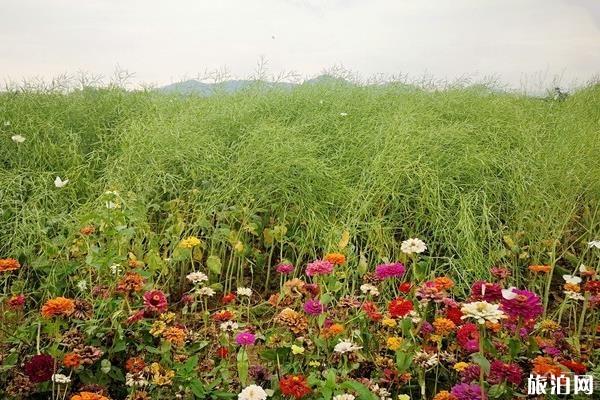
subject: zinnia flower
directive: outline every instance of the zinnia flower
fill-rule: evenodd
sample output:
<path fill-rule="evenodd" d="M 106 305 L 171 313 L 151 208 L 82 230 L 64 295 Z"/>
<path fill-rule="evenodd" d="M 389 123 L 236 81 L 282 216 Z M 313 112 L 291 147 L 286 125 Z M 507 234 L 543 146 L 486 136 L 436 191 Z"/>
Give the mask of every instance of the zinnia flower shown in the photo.
<path fill-rule="evenodd" d="M 256 340 L 256 336 L 253 334 L 249 332 L 243 332 L 236 335 L 236 340 L 237 344 L 241 346 L 245 346 L 254 345 L 254 344 Z"/>
<path fill-rule="evenodd" d="M 276 266 L 276 271 L 281 274 L 284 275 L 286 275 L 292 273 L 294 270 L 294 266 L 291 264 L 280 264 Z"/>
<path fill-rule="evenodd" d="M 355 344 L 349 339 L 344 339 L 346 340 L 340 340 L 340 342 L 334 347 L 334 351 L 338 353 L 343 354 L 356 351 L 360 349 L 362 349 L 362 347 L 358 346 Z"/>
<path fill-rule="evenodd" d="M 478 301 L 497 302 L 502 298 L 502 288 L 499 284 L 495 283 L 491 283 L 481 280 L 473 283 L 471 290 L 471 299 Z"/>
<path fill-rule="evenodd" d="M 19 262 L 15 259 L 11 258 L 6 258 L 8 259 L 0 259 L 0 272 L 14 271 L 19 269 L 21 266 Z"/>
<path fill-rule="evenodd" d="M 73 396 L 72 396 L 70 400 L 111 400 L 106 397 L 96 393 L 83 391 L 77 394 Z"/>
<path fill-rule="evenodd" d="M 551 271 L 552 270 L 552 266 L 548 265 L 531 265 L 527 268 L 532 272 L 537 273 L 547 273 Z"/>
<path fill-rule="evenodd" d="M 535 319 L 543 313 L 543 308 L 540 297 L 530 291 L 526 290 L 512 289 L 512 295 L 506 296 L 505 295 L 501 302 L 503 311 L 510 316 L 514 318 L 520 317 L 524 319 Z"/>
<path fill-rule="evenodd" d="M 306 274 L 309 276 L 322 275 L 326 275 L 330 274 L 333 270 L 334 264 L 328 261 L 324 260 L 317 260 L 308 264 L 306 268 Z"/>
<path fill-rule="evenodd" d="M 457 398 L 457 400 L 483 400 L 488 397 L 481 391 L 481 387 L 479 385 L 475 384 L 462 383 L 454 386 L 451 390 L 451 394 Z"/>
<path fill-rule="evenodd" d="M 345 263 L 346 259 L 346 258 L 343 254 L 339 253 L 330 253 L 326 255 L 325 255 L 324 259 L 329 262 L 335 265 L 341 265 Z"/>
<path fill-rule="evenodd" d="M 378 280 L 383 280 L 389 278 L 394 278 L 402 276 L 405 272 L 405 266 L 401 263 L 390 263 L 386 264 L 381 264 L 376 266 L 375 275 Z"/>
<path fill-rule="evenodd" d="M 310 299 L 305 302 L 304 306 L 304 310 L 307 314 L 312 315 L 319 315 L 325 311 L 326 308 L 327 307 L 318 300 L 314 299 Z"/>
<path fill-rule="evenodd" d="M 261 387 L 257 385 L 253 384 L 253 385 L 248 386 L 241 391 L 238 395 L 238 400 L 266 400 L 267 394 L 265 390 Z"/>
<path fill-rule="evenodd" d="M 166 311 L 168 307 L 168 303 L 165 295 L 162 291 L 158 290 L 147 291 L 143 296 L 144 302 L 144 307 L 146 311 L 150 312 L 161 313 Z"/>
<path fill-rule="evenodd" d="M 417 238 L 411 238 L 406 240 L 401 243 L 401 250 L 403 253 L 410 254 L 416 253 L 419 254 L 425 252 L 427 248 L 426 244 L 421 240 Z"/>
<path fill-rule="evenodd" d="M 25 296 L 21 294 L 13 296 L 8 300 L 8 302 L 7 303 L 10 309 L 15 311 L 23 309 L 25 302 Z"/>
<path fill-rule="evenodd" d="M 70 299 L 62 297 L 57 297 L 49 300 L 42 306 L 41 313 L 44 318 L 50 318 L 56 316 L 70 316 L 75 310 L 75 302 Z"/>
<path fill-rule="evenodd" d="M 190 282 L 194 284 L 198 284 L 203 282 L 208 281 L 208 276 L 202 272 L 196 271 L 188 274 L 186 277 Z"/>
<path fill-rule="evenodd" d="M 311 393 L 312 391 L 308 385 L 306 378 L 300 375 L 289 375 L 280 379 L 279 384 L 281 392 L 284 396 L 290 396 L 296 399 L 300 399 Z"/>
<path fill-rule="evenodd" d="M 179 247 L 187 249 L 190 249 L 201 244 L 201 242 L 197 237 L 193 236 L 190 237 L 185 239 L 184 239 L 180 242 Z"/>
<path fill-rule="evenodd" d="M 49 381 L 54 373 L 55 372 L 54 361 L 53 357 L 47 354 L 40 354 L 32 357 L 24 366 L 24 371 L 31 381 L 31 382 L 38 383 Z"/>
<path fill-rule="evenodd" d="M 388 310 L 390 314 L 393 318 L 404 317 L 413 310 L 413 303 L 409 300 L 397 298 L 390 302 L 388 306 Z"/>
<path fill-rule="evenodd" d="M 476 325 L 472 323 L 467 323 L 458 328 L 456 335 L 457 341 L 460 346 L 465 350 L 469 352 L 474 352 L 478 351 L 479 347 L 479 334 L 478 329 Z"/>
<path fill-rule="evenodd" d="M 464 304 L 460 311 L 464 314 L 460 319 L 474 318 L 479 324 L 483 324 L 487 321 L 498 323 L 500 319 L 507 317 L 502 310 L 500 310 L 498 305 L 489 303 L 485 301 L 478 301 Z"/>

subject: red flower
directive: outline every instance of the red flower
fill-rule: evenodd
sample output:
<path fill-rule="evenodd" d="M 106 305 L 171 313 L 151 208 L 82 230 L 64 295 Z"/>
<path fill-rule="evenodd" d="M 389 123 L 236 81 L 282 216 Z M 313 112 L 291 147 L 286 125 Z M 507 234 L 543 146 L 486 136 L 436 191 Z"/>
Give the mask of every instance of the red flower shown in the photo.
<path fill-rule="evenodd" d="M 212 315 L 212 319 L 217 322 L 219 322 L 228 321 L 233 319 L 235 315 L 232 312 L 228 310 L 223 310 Z"/>
<path fill-rule="evenodd" d="M 224 295 L 222 299 L 223 304 L 228 304 L 232 302 L 236 299 L 236 295 L 233 293 L 229 293 L 225 295 Z"/>
<path fill-rule="evenodd" d="M 377 306 L 372 302 L 368 301 L 363 304 L 362 308 L 363 310 L 367 315 L 370 320 L 375 321 L 382 319 L 383 315 L 379 312 Z"/>
<path fill-rule="evenodd" d="M 295 399 L 299 399 L 311 393 L 312 391 L 308 385 L 306 380 L 307 379 L 300 375 L 289 375 L 280 379 L 279 383 L 280 389 L 283 395 L 288 396 L 294 397 Z"/>
<path fill-rule="evenodd" d="M 591 281 L 586 282 L 583 287 L 584 291 L 588 291 L 589 292 L 593 295 L 598 295 L 600 292 L 600 281 L 598 280 L 589 280 Z"/>
<path fill-rule="evenodd" d="M 165 295 L 162 291 L 158 290 L 153 290 L 145 293 L 143 297 L 144 299 L 144 306 L 147 311 L 151 312 L 162 313 L 166 311 L 168 307 L 168 303 Z"/>
<path fill-rule="evenodd" d="M 47 354 L 42 354 L 33 356 L 24 366 L 25 375 L 26 374 L 32 382 L 37 383 L 45 382 L 50 380 L 55 370 L 54 365 L 54 361 L 53 357 Z"/>
<path fill-rule="evenodd" d="M 471 323 L 467 323 L 459 328 L 456 335 L 457 341 L 461 347 L 465 350 L 469 352 L 475 352 L 479 350 L 479 335 L 478 328 L 475 324 Z"/>
<path fill-rule="evenodd" d="M 463 315 L 459 307 L 447 307 L 446 310 L 446 317 L 457 325 L 461 325 L 464 322 L 461 318 Z"/>
<path fill-rule="evenodd" d="M 134 323 L 138 322 L 144 318 L 144 311 L 142 310 L 140 310 L 136 312 L 128 317 L 126 321 L 128 325 L 136 324 Z"/>
<path fill-rule="evenodd" d="M 587 372 L 587 368 L 584 364 L 574 361 L 569 360 L 565 360 L 560 363 L 570 369 L 573 372 L 578 375 L 583 375 Z"/>
<path fill-rule="evenodd" d="M 390 314 L 393 318 L 401 317 L 405 316 L 413 310 L 413 303 L 409 300 L 397 298 L 390 302 L 388 306 L 388 310 Z"/>
<path fill-rule="evenodd" d="M 219 347 L 217 350 L 217 355 L 221 358 L 225 358 L 227 357 L 229 352 L 227 348 L 225 347 Z"/>
<path fill-rule="evenodd" d="M 403 293 L 406 294 L 410 292 L 412 286 L 411 285 L 409 282 L 404 282 L 399 285 L 398 290 Z"/>
<path fill-rule="evenodd" d="M 7 301 L 8 305 L 11 310 L 15 311 L 23 309 L 25 302 L 25 296 L 21 294 L 13 296 Z"/>

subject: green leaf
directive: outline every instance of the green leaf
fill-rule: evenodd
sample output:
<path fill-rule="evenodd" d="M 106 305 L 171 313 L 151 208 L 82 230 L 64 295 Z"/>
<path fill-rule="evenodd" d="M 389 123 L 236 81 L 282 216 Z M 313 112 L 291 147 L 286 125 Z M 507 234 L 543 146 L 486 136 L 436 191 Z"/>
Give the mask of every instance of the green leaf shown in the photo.
<path fill-rule="evenodd" d="M 479 365 L 483 370 L 486 374 L 489 374 L 490 368 L 490 363 L 484 355 L 480 353 L 474 353 L 471 357 L 473 362 Z"/>
<path fill-rule="evenodd" d="M 110 372 L 111 368 L 111 364 L 110 360 L 107 359 L 103 359 L 101 362 L 101 370 L 104 374 L 108 374 Z"/>
<path fill-rule="evenodd" d="M 221 267 L 221 263 L 220 258 L 214 255 L 210 255 L 212 256 L 209 256 L 206 262 L 207 265 L 211 273 L 216 275 L 220 275 L 222 266 Z"/>
<path fill-rule="evenodd" d="M 240 383 L 244 386 L 246 385 L 248 378 L 248 369 L 249 369 L 247 352 L 242 347 L 237 354 L 237 366 Z"/>
<path fill-rule="evenodd" d="M 371 392 L 367 387 L 356 381 L 349 380 L 345 382 L 341 385 L 342 389 L 349 389 L 355 391 L 358 395 L 358 399 L 363 400 L 378 400 L 374 393 Z"/>
<path fill-rule="evenodd" d="M 189 385 L 192 392 L 197 398 L 204 399 L 205 397 L 205 392 L 203 384 L 198 380 L 196 379 L 190 382 Z"/>

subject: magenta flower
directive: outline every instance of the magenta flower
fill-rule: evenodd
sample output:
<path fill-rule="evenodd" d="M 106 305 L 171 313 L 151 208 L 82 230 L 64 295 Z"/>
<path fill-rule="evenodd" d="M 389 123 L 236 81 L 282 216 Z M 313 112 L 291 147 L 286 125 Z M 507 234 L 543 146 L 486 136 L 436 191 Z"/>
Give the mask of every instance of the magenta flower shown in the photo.
<path fill-rule="evenodd" d="M 168 303 L 165 295 L 162 291 L 158 290 L 147 291 L 143 296 L 145 310 L 149 312 L 162 313 L 166 311 L 168 307 Z"/>
<path fill-rule="evenodd" d="M 253 334 L 249 332 L 243 332 L 236 335 L 236 343 L 241 346 L 247 346 L 254 345 L 254 344 L 256 340 L 256 336 Z"/>
<path fill-rule="evenodd" d="M 481 387 L 476 384 L 472 384 L 462 383 L 454 386 L 451 390 L 451 394 L 455 396 L 459 400 L 484 400 L 488 397 L 481 391 Z"/>
<path fill-rule="evenodd" d="M 376 266 L 375 275 L 378 280 L 383 280 L 388 278 L 392 278 L 401 277 L 405 272 L 405 266 L 401 263 L 390 263 L 386 264 L 381 264 Z"/>
<path fill-rule="evenodd" d="M 319 315 L 325 311 L 326 308 L 327 307 L 318 300 L 314 299 L 308 299 L 304 305 L 304 310 L 307 314 L 312 315 Z"/>
<path fill-rule="evenodd" d="M 279 273 L 283 275 L 287 275 L 293 272 L 294 270 L 294 266 L 291 264 L 279 264 L 278 266 L 277 264 L 276 271 Z"/>
<path fill-rule="evenodd" d="M 517 296 L 509 296 L 512 298 L 503 298 L 501 302 L 501 308 L 506 314 L 514 318 L 520 317 L 526 320 L 535 319 L 543 313 L 543 308 L 540 297 L 530 291 L 526 290 L 512 289 L 512 293 Z"/>
<path fill-rule="evenodd" d="M 502 299 L 502 288 L 499 284 L 495 283 L 491 283 L 481 280 L 474 282 L 471 288 L 471 298 L 475 301 L 481 301 L 496 302 Z"/>
<path fill-rule="evenodd" d="M 306 269 L 306 274 L 309 276 L 322 275 L 326 275 L 330 274 L 333 270 L 334 266 L 331 262 L 323 260 L 317 260 L 311 263 L 308 263 Z"/>

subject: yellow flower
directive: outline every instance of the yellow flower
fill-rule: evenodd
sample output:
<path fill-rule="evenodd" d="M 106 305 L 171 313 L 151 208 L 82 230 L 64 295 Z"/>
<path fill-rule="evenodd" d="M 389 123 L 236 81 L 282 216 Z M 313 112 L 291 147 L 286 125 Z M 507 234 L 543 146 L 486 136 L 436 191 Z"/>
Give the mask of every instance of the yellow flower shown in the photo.
<path fill-rule="evenodd" d="M 397 326 L 397 321 L 394 319 L 390 318 L 386 318 L 382 320 L 381 323 L 386 326 L 392 328 L 396 326 Z"/>
<path fill-rule="evenodd" d="M 398 400 L 410 400 L 410 396 L 405 394 L 402 394 L 398 395 Z"/>
<path fill-rule="evenodd" d="M 163 367 L 159 364 L 155 362 L 150 365 L 150 371 L 152 375 L 152 383 L 158 386 L 162 386 L 172 384 L 172 380 L 175 375 L 174 371 Z"/>
<path fill-rule="evenodd" d="M 175 315 L 173 312 L 168 312 L 160 314 L 160 320 L 165 322 L 166 323 L 170 323 L 174 321 Z"/>
<path fill-rule="evenodd" d="M 431 334 L 429 338 L 430 341 L 435 343 L 436 342 L 441 342 L 442 340 L 442 336 L 434 334 Z"/>
<path fill-rule="evenodd" d="M 389 337 L 387 340 L 387 346 L 390 350 L 395 351 L 399 349 L 401 347 L 402 343 L 402 338 L 398 337 Z"/>
<path fill-rule="evenodd" d="M 304 347 L 295 345 L 292 345 L 291 348 L 293 354 L 295 355 L 299 354 L 303 354 L 305 350 Z"/>
<path fill-rule="evenodd" d="M 180 242 L 179 247 L 183 248 L 190 249 L 201 244 L 201 242 L 197 237 L 193 236 L 184 239 Z"/>
<path fill-rule="evenodd" d="M 458 372 L 460 372 L 467 368 L 471 364 L 464 362 L 459 362 L 455 364 L 454 363 L 453 369 L 457 371 Z"/>
<path fill-rule="evenodd" d="M 156 337 L 160 336 L 165 331 L 166 327 L 166 326 L 165 322 L 158 320 L 153 323 L 149 332 L 152 335 Z"/>
<path fill-rule="evenodd" d="M 314 367 L 318 367 L 320 366 L 320 362 L 316 361 L 313 360 L 313 361 L 308 362 L 309 366 Z"/>

